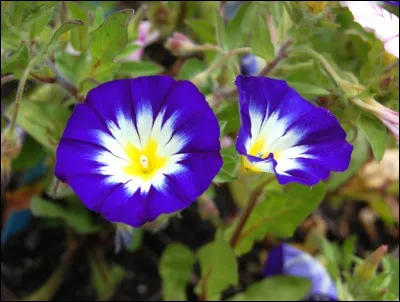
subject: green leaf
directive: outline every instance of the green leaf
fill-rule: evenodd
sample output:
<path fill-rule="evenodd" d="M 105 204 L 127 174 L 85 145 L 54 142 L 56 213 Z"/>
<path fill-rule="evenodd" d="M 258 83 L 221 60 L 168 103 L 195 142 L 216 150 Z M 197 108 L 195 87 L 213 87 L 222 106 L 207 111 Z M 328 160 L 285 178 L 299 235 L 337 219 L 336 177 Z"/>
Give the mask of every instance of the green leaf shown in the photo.
<path fill-rule="evenodd" d="M 316 209 L 322 201 L 325 195 L 325 188 L 324 183 L 321 183 L 311 188 L 297 184 L 286 186 L 284 192 L 266 192 L 266 198 L 255 207 L 250 216 L 242 231 L 235 249 L 236 254 L 241 255 L 248 252 L 252 247 L 255 241 L 263 239 L 267 233 L 286 238 L 293 236 L 296 229 L 306 217 Z M 227 229 L 226 234 L 229 239 L 232 236 L 237 224 L 237 222 Z"/>
<path fill-rule="evenodd" d="M 17 124 L 23 128 L 29 134 L 42 145 L 51 151 L 55 152 L 57 146 L 65 127 L 67 121 L 69 117 L 69 112 L 59 104 L 51 104 L 42 102 L 22 101 L 19 107 L 19 111 L 17 119 Z M 7 113 L 7 114 L 10 119 L 12 107 Z"/>
<path fill-rule="evenodd" d="M 59 71 L 62 74 L 68 79 L 74 83 L 77 83 L 73 80 L 78 76 L 74 72 L 74 66 L 77 62 L 78 61 L 76 57 L 67 53 L 63 51 L 57 51 L 54 53 L 55 59 L 55 63 L 56 67 Z M 83 69 L 81 65 L 81 70 Z"/>
<path fill-rule="evenodd" d="M 238 283 L 238 264 L 235 255 L 228 242 L 225 240 L 222 232 L 218 230 L 214 241 L 202 247 L 198 252 L 198 257 L 201 269 L 201 281 L 196 290 L 198 292 L 202 291 L 201 289 L 206 290 L 201 294 L 205 295 L 205 300 L 219 300 L 220 294 L 230 285 L 236 286 Z"/>
<path fill-rule="evenodd" d="M 66 3 L 69 14 L 72 19 L 76 20 L 80 20 L 84 26 L 77 28 L 72 29 L 71 34 L 71 44 L 73 48 L 81 52 L 85 50 L 88 44 L 88 18 L 87 13 L 82 7 L 75 3 L 68 1 Z"/>
<path fill-rule="evenodd" d="M 127 76 L 133 77 L 144 76 L 160 74 L 164 69 L 164 67 L 150 61 L 135 61 L 133 62 L 122 62 L 118 71 L 120 73 Z"/>
<path fill-rule="evenodd" d="M 21 48 L 22 33 L 16 29 L 12 25 L 12 21 L 7 22 L 6 19 L 7 19 L 7 15 L 2 12 L 1 19 L 1 48 L 7 50 L 17 50 L 20 46 Z"/>
<path fill-rule="evenodd" d="M 50 46 L 52 44 L 57 41 L 60 36 L 73 29 L 78 27 L 83 26 L 83 22 L 79 20 L 71 20 L 73 21 L 68 21 L 61 25 L 55 32 L 50 41 L 48 45 Z"/>
<path fill-rule="evenodd" d="M 141 48 L 141 46 L 131 43 L 129 43 L 125 45 L 125 46 L 119 53 L 116 57 L 116 59 L 122 59 L 133 53 L 140 48 Z"/>
<path fill-rule="evenodd" d="M 399 259 L 397 259 L 391 256 L 389 256 L 385 259 L 387 259 L 390 265 L 390 269 L 392 273 L 392 278 L 388 287 L 388 288 L 390 292 L 391 293 L 397 297 L 399 296 Z"/>
<path fill-rule="evenodd" d="M 376 38 L 373 45 L 368 53 L 368 58 L 363 61 L 365 62 L 360 71 L 360 79 L 362 83 L 369 84 L 375 81 L 378 76 L 380 76 L 383 68 L 383 59 L 385 52 L 383 47 L 383 43 Z"/>
<path fill-rule="evenodd" d="M 31 30 L 30 32 L 30 36 L 31 40 L 40 35 L 42 32 L 47 26 L 51 19 L 53 15 L 54 9 L 51 9 L 44 11 L 39 17 L 33 25 Z"/>
<path fill-rule="evenodd" d="M 385 152 L 388 138 L 386 128 L 383 123 L 376 118 L 368 116 L 369 115 L 362 114 L 358 120 L 357 119 L 357 124 L 358 128 L 362 131 L 369 142 L 372 148 L 373 153 L 376 161 L 380 162 Z"/>
<path fill-rule="evenodd" d="M 242 5 L 236 13 L 234 17 L 228 24 L 226 28 L 226 42 L 228 49 L 233 49 L 238 47 L 242 45 L 245 37 L 245 32 L 243 31 L 242 24 L 245 19 L 246 14 L 248 9 L 251 4 L 252 3 L 244 3 L 246 4 Z"/>
<path fill-rule="evenodd" d="M 265 19 L 262 15 L 258 14 L 255 21 L 255 25 L 252 32 L 252 41 L 251 46 L 254 54 L 263 58 L 268 61 L 274 59 L 275 55 L 274 46 L 272 43 L 270 33 L 267 25 L 267 21 Z"/>
<path fill-rule="evenodd" d="M 114 77 L 114 75 L 120 67 L 121 65 L 110 60 L 98 61 L 96 62 L 92 60 L 90 65 L 89 65 L 87 70 L 91 71 L 90 72 L 88 76 L 96 80 L 101 83 L 112 80 Z"/>
<path fill-rule="evenodd" d="M 17 52 L 16 52 L 10 57 L 4 60 L 4 64 L 2 61 L 1 72 L 3 73 L 7 73 L 11 72 L 12 73 L 18 78 L 20 78 L 25 68 L 28 63 L 29 56 L 28 53 L 28 49 L 24 44 L 23 46 L 19 48 Z"/>
<path fill-rule="evenodd" d="M 35 166 L 44 156 L 44 152 L 42 146 L 29 135 L 26 135 L 21 151 L 17 157 L 12 161 L 12 168 L 15 170 L 26 170 L 31 168 Z"/>
<path fill-rule="evenodd" d="M 125 46 L 127 42 L 127 25 L 130 18 L 132 14 L 132 10 L 122 10 L 112 14 L 95 30 L 91 34 L 91 43 L 90 48 L 91 54 L 95 62 L 99 62 L 103 60 L 110 60 L 114 58 Z"/>
<path fill-rule="evenodd" d="M 201 43 L 206 43 L 215 44 L 216 42 L 215 33 L 215 29 L 213 24 L 205 20 L 197 19 L 189 19 L 185 21 L 185 22 L 191 29 L 199 39 Z"/>
<path fill-rule="evenodd" d="M 162 255 L 159 268 L 159 273 L 162 279 L 162 285 L 163 301 L 187 301 L 186 292 L 186 287 L 191 275 L 192 269 L 196 259 L 194 253 L 188 248 L 181 244 L 173 244 L 175 243 L 169 245 Z"/>
<path fill-rule="evenodd" d="M 204 62 L 196 58 L 193 58 L 186 60 L 179 72 L 178 78 L 181 79 L 189 79 L 193 78 L 196 74 L 204 70 L 205 66 Z"/>
<path fill-rule="evenodd" d="M 305 83 L 295 82 L 288 81 L 289 86 L 293 88 L 300 94 L 305 98 L 313 98 L 319 96 L 327 96 L 331 94 L 329 91 L 323 88 L 310 84 Z"/>
<path fill-rule="evenodd" d="M 320 238 L 321 242 L 320 241 L 322 251 L 323 253 L 326 258 L 327 262 L 326 266 L 329 273 L 333 280 L 339 280 L 340 275 L 339 272 L 339 262 L 342 256 L 339 249 L 335 244 L 330 242 L 324 238 Z"/>
<path fill-rule="evenodd" d="M 225 127 L 225 133 L 236 133 L 239 129 L 241 122 L 240 123 L 239 109 L 238 102 L 232 102 L 234 101 L 230 102 L 225 102 L 221 105 L 216 114 L 219 121 L 220 120 L 225 120 L 227 123 Z"/>
<path fill-rule="evenodd" d="M 215 10 L 213 11 L 215 18 L 215 32 L 216 40 L 218 45 L 222 46 L 223 49 L 227 49 L 226 37 L 224 20 L 217 10 Z"/>
<path fill-rule="evenodd" d="M 306 297 L 311 289 L 312 285 L 308 279 L 291 276 L 273 276 L 253 284 L 247 288 L 245 292 L 240 293 L 229 299 L 229 301 L 299 301 Z"/>
<path fill-rule="evenodd" d="M 342 265 L 344 270 L 347 271 L 350 269 L 352 263 L 353 257 L 356 251 L 357 241 L 357 237 L 354 235 L 352 235 L 347 238 L 343 244 L 342 249 L 343 258 L 342 259 Z"/>
<path fill-rule="evenodd" d="M 95 14 L 93 18 L 92 24 L 90 26 L 90 30 L 93 30 L 97 28 L 102 22 L 104 18 L 104 10 L 101 6 L 97 6 L 96 9 Z"/>
<path fill-rule="evenodd" d="M 72 227 L 79 233 L 91 233 L 95 232 L 99 230 L 99 226 L 95 225 L 91 220 L 90 213 L 79 201 L 75 200 L 71 200 L 67 208 L 61 206 L 60 204 L 43 199 L 36 196 L 32 198 L 30 206 L 33 215 L 40 217 L 55 218 L 61 219 L 65 221 L 68 225 Z"/>
<path fill-rule="evenodd" d="M 223 120 L 222 121 L 218 121 L 220 130 L 220 137 L 222 137 L 223 136 L 225 132 L 224 131 L 227 124 L 227 121 Z"/>
<path fill-rule="evenodd" d="M 216 176 L 213 181 L 217 183 L 223 183 L 231 181 L 237 178 L 239 161 L 240 159 L 235 148 L 235 146 L 230 146 L 230 147 L 222 149 L 221 151 L 221 155 L 223 160 L 223 165 L 219 172 Z"/>
<path fill-rule="evenodd" d="M 333 191 L 335 190 L 345 183 L 361 168 L 368 158 L 368 143 L 362 133 L 358 133 L 356 140 L 353 144 L 354 148 L 351 157 L 349 168 L 345 172 L 339 173 L 332 173 L 329 179 L 326 184 L 327 191 Z"/>

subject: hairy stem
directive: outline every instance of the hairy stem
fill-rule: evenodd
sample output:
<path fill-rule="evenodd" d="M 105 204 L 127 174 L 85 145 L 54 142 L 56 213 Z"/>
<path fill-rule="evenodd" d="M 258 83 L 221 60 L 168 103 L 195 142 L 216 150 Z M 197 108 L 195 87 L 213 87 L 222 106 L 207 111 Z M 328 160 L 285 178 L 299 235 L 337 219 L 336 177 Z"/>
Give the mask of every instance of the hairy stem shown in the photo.
<path fill-rule="evenodd" d="M 83 99 L 82 97 L 78 95 L 78 88 L 74 85 L 59 72 L 56 67 L 54 63 L 50 60 L 48 60 L 47 63 L 52 71 L 55 75 L 55 82 L 65 89 L 67 91 L 76 99 L 80 102 L 82 103 Z"/>
<path fill-rule="evenodd" d="M 222 55 L 216 59 L 214 61 L 206 70 L 198 74 L 193 78 L 190 81 L 196 85 L 202 85 L 204 82 L 211 74 L 214 70 L 220 67 L 224 64 L 226 59 L 232 56 L 245 53 L 249 53 L 251 52 L 251 48 L 245 47 L 241 47 L 243 48 L 239 48 L 228 51 L 224 53 L 222 53 Z"/>
<path fill-rule="evenodd" d="M 230 242 L 231 247 L 234 248 L 237 244 L 239 241 L 240 236 L 244 227 L 257 203 L 257 201 L 263 190 L 266 185 L 272 181 L 272 179 L 268 179 L 260 184 L 252 193 L 250 200 L 245 210 L 240 218 L 239 222 L 235 230 Z"/>
<path fill-rule="evenodd" d="M 281 60 L 287 56 L 287 50 L 293 42 L 290 40 L 288 40 L 282 45 L 277 54 L 274 60 L 268 63 L 263 69 L 260 73 L 259 76 L 265 76 L 269 74 L 278 64 Z"/>
<path fill-rule="evenodd" d="M 27 79 L 31 70 L 35 64 L 36 62 L 36 58 L 33 58 L 27 65 L 21 77 L 17 90 L 16 97 L 14 105 L 14 108 L 11 120 L 10 125 L 9 131 L 13 133 L 14 129 L 18 115 L 19 107 L 23 94 L 23 93 Z"/>

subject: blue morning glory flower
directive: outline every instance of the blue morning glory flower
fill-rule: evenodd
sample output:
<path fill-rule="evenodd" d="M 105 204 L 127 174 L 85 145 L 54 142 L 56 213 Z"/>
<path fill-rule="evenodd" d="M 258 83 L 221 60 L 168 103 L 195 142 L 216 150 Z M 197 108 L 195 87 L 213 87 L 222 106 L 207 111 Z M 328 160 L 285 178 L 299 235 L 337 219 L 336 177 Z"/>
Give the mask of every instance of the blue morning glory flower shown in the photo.
<path fill-rule="evenodd" d="M 348 168 L 353 147 L 345 140 L 346 134 L 335 117 L 326 109 L 317 107 L 303 98 L 283 80 L 272 79 L 264 77 L 238 76 L 235 83 L 238 88 L 241 120 L 241 126 L 237 137 L 236 148 L 243 157 L 244 169 L 256 172 L 268 172 L 276 174 L 278 182 L 283 185 L 291 182 L 295 182 L 311 186 L 329 177 L 330 171 L 341 172 Z"/>
<path fill-rule="evenodd" d="M 388 5 L 397 6 L 398 8 L 399 4 L 399 1 L 383 1 L 384 3 Z"/>
<path fill-rule="evenodd" d="M 108 221 L 124 223 L 134 227 L 138 227 L 149 221 L 155 220 L 159 215 L 178 211 L 187 207 L 206 190 L 221 167 L 223 162 L 220 155 L 219 127 L 216 117 L 203 96 L 193 84 L 188 81 L 176 81 L 168 76 L 151 76 L 132 79 L 116 80 L 101 85 L 89 92 L 85 103 L 77 105 L 66 127 L 57 150 L 57 160 L 54 174 L 61 180 L 69 184 L 89 209 L 101 213 Z"/>
<path fill-rule="evenodd" d="M 283 243 L 274 248 L 269 252 L 264 272 L 266 277 L 278 275 L 289 275 L 306 278 L 311 281 L 312 287 L 304 301 L 338 301 L 338 296 L 335 284 L 322 264 L 310 255 L 285 243 Z"/>

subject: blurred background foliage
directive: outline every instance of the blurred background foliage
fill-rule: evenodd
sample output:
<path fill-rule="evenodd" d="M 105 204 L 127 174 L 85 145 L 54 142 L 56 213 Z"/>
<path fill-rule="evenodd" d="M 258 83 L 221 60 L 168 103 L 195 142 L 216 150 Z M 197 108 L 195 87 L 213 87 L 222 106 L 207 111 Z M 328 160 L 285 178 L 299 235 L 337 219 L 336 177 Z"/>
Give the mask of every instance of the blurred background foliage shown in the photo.
<path fill-rule="evenodd" d="M 76 300 L 181 300 L 210 299 L 253 300 L 300 299 L 309 286 L 300 280 L 283 279 L 278 282 L 263 283 L 263 264 L 270 248 L 285 239 L 317 257 L 328 269 L 337 286 L 341 300 L 399 300 L 398 225 L 399 163 L 398 146 L 391 133 L 376 115 L 364 110 L 351 101 L 356 88 L 360 98 L 372 97 L 387 108 L 399 112 L 398 59 L 384 51 L 382 42 L 355 22 L 350 12 L 334 1 L 250 1 L 1 1 L 2 147 L 1 153 L 2 211 L 2 300 Z M 87 92 L 101 83 L 115 79 L 150 75 L 164 74 L 191 81 L 205 94 L 220 123 L 223 167 L 210 188 L 193 206 L 177 215 L 163 216 L 139 229 L 108 223 L 100 216 L 87 210 L 67 185 L 59 182 L 54 176 L 55 150 L 74 105 L 83 101 Z M 299 185 L 280 186 L 270 175 L 240 177 L 239 159 L 233 143 L 240 125 L 237 96 L 233 81 L 243 70 L 243 59 L 246 54 L 257 55 L 257 73 L 285 80 L 308 100 L 333 112 L 346 131 L 354 149 L 349 169 L 310 189 Z M 245 227 L 245 235 L 233 250 L 228 243 L 240 214 L 255 187 L 267 179 L 261 198 Z M 384 7 L 398 16 L 398 7 Z"/>

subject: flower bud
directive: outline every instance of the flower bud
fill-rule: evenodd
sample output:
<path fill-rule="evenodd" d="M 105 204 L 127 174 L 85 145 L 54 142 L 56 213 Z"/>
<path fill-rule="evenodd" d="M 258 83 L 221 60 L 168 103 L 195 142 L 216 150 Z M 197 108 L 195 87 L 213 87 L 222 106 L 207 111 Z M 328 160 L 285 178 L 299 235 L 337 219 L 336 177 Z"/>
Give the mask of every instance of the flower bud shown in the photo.
<path fill-rule="evenodd" d="M 166 228 L 168 226 L 169 218 L 175 214 L 168 215 L 164 215 L 166 214 L 159 216 L 157 219 L 151 222 L 148 222 L 145 224 L 143 226 L 144 229 L 152 233 L 157 233 L 162 230 Z"/>
<path fill-rule="evenodd" d="M 116 227 L 115 240 L 115 253 L 119 253 L 119 252 L 122 248 L 129 247 L 132 243 L 134 235 L 134 228 L 128 225 L 121 223 L 115 223 Z"/>
<path fill-rule="evenodd" d="M 389 108 L 382 105 L 373 99 L 374 98 L 369 97 L 362 101 L 356 100 L 356 104 L 372 113 L 381 120 L 384 125 L 388 128 L 396 140 L 397 144 L 399 144 L 399 113 Z"/>
<path fill-rule="evenodd" d="M 195 45 L 189 38 L 182 34 L 178 32 L 174 32 L 172 36 L 173 37 L 168 38 L 165 44 L 165 48 L 169 49 L 174 55 L 179 56 L 188 54 L 192 51 L 195 46 Z"/>
<path fill-rule="evenodd" d="M 370 255 L 359 265 L 356 268 L 354 273 L 356 278 L 361 281 L 367 281 L 371 279 L 375 274 L 379 264 L 381 260 L 387 251 L 388 247 L 386 245 L 382 245 Z"/>

